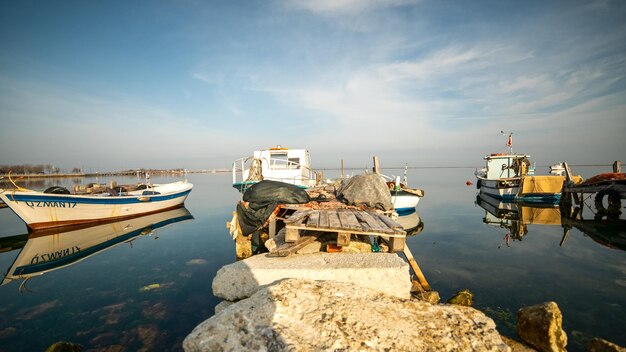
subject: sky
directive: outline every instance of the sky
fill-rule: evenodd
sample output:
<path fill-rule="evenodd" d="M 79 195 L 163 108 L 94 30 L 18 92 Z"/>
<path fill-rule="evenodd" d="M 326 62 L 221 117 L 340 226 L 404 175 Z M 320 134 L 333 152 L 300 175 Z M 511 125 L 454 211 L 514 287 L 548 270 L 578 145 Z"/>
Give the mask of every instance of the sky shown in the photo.
<path fill-rule="evenodd" d="M 513 151 L 528 154 L 539 166 L 564 161 L 574 164 L 606 164 L 626 159 L 626 2 L 620 0 L 490 1 L 404 0 L 122 1 L 0 1 L 0 164 L 50 164 L 63 168 L 81 167 L 86 171 L 112 171 L 138 167 L 203 169 L 230 168 L 233 160 L 276 145 L 310 150 L 314 168 L 339 167 L 342 159 L 347 167 L 371 166 L 374 154 L 380 157 L 382 167 L 409 166 L 481 166 L 485 154 L 506 151 L 506 133 L 513 132 Z"/>

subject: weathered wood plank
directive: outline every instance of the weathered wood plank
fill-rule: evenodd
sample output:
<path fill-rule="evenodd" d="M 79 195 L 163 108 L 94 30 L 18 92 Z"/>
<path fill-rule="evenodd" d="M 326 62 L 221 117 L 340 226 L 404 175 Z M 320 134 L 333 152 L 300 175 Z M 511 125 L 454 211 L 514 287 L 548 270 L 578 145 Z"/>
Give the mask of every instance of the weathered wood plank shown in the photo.
<path fill-rule="evenodd" d="M 371 232 L 373 232 L 374 231 L 371 226 L 367 223 L 366 219 L 362 216 L 362 212 L 351 210 L 352 214 L 357 218 L 357 221 L 359 221 L 359 225 L 361 226 L 362 231 Z"/>
<path fill-rule="evenodd" d="M 314 241 L 317 238 L 314 236 L 302 236 L 297 242 L 293 243 L 286 243 L 280 246 L 269 252 L 269 257 L 284 257 L 294 253 L 305 246 Z"/>
<path fill-rule="evenodd" d="M 384 233 L 394 233 L 394 230 L 389 228 L 381 221 L 366 212 L 357 212 L 357 217 L 361 217 L 372 229 L 374 231 L 376 231 Z"/>
<path fill-rule="evenodd" d="M 319 210 L 319 227 L 322 228 L 327 228 L 331 227 L 329 223 L 329 211 L 327 210 Z"/>
<path fill-rule="evenodd" d="M 336 211 L 331 211 L 328 213 L 329 221 L 329 228 L 338 229 L 342 229 L 341 223 L 337 213 Z"/>
<path fill-rule="evenodd" d="M 288 218 L 284 221 L 287 224 L 302 224 L 310 214 L 313 211 L 309 209 L 305 209 L 307 210 L 299 210 L 294 213 Z"/>
<path fill-rule="evenodd" d="M 353 230 L 360 230 L 362 229 L 358 221 L 358 220 L 352 212 L 341 209 L 338 213 L 342 228 L 345 228 Z"/>
<path fill-rule="evenodd" d="M 319 221 L 320 215 L 319 211 L 313 211 L 310 215 L 307 221 L 307 227 L 312 227 L 316 228 L 319 227 Z"/>
<path fill-rule="evenodd" d="M 369 213 L 373 216 L 377 216 L 376 217 L 387 225 L 387 227 L 394 229 L 402 229 L 402 226 L 398 223 L 394 221 L 390 218 L 389 217 L 384 215 L 371 212 L 367 212 Z"/>

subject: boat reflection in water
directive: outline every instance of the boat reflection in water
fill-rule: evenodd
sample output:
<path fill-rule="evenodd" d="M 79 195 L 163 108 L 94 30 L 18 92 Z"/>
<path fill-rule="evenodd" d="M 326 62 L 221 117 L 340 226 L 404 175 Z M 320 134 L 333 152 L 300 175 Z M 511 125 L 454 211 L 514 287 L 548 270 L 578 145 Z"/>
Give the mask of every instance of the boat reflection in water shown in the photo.
<path fill-rule="evenodd" d="M 423 231 L 424 225 L 417 211 L 413 210 L 412 212 L 404 213 L 396 220 L 403 228 L 407 232 L 407 236 L 413 236 L 418 234 Z"/>
<path fill-rule="evenodd" d="M 73 264 L 121 243 L 129 243 L 140 236 L 152 234 L 154 230 L 175 223 L 194 218 L 184 206 L 167 211 L 98 225 L 51 229 L 31 232 L 28 236 L 28 241 L 19 243 L 18 241 L 25 235 L 15 236 L 16 240 L 13 247 L 18 243 L 24 245 L 6 274 L 1 284 L 3 285 L 13 280 L 20 279 L 25 280 L 19 288 L 22 289 L 26 281 L 32 277 Z"/>
<path fill-rule="evenodd" d="M 612 217 L 603 218 L 595 215 L 593 219 L 584 220 L 580 208 L 571 209 L 558 206 L 504 202 L 481 194 L 476 197 L 476 204 L 485 210 L 484 224 L 506 229 L 505 242 L 510 246 L 510 240 L 520 240 L 529 233 L 527 226 L 531 224 L 538 225 L 555 225 L 563 227 L 563 236 L 558 244 L 563 247 L 568 237 L 571 229 L 575 228 L 601 245 L 612 248 L 626 250 L 626 220 Z"/>
<path fill-rule="evenodd" d="M 557 205 L 539 204 L 534 204 L 530 205 L 519 203 L 509 202 L 505 202 L 480 193 L 476 199 L 476 204 L 485 210 L 484 223 L 493 226 L 506 229 L 505 241 L 508 247 L 510 240 L 522 240 L 524 236 L 528 234 L 528 224 L 555 225 L 561 226 L 561 213 Z"/>

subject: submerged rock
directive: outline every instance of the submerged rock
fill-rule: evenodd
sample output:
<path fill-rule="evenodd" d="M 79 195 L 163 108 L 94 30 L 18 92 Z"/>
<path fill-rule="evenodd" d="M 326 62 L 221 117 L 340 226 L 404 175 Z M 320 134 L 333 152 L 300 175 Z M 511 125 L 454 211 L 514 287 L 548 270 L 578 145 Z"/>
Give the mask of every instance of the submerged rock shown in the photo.
<path fill-rule="evenodd" d="M 46 351 L 47 352 L 79 352 L 81 351 L 81 347 L 80 345 L 68 342 L 64 342 L 60 341 L 55 343 L 49 347 Z"/>
<path fill-rule="evenodd" d="M 589 344 L 587 348 L 587 352 L 626 352 L 626 348 L 620 346 L 606 340 L 599 338 L 594 338 Z"/>
<path fill-rule="evenodd" d="M 567 344 L 567 336 L 565 332 L 562 328 L 562 313 L 555 302 L 547 302 L 542 304 L 521 308 L 517 314 L 517 333 L 525 342 L 542 351 L 564 351 Z"/>
<path fill-rule="evenodd" d="M 470 307 L 473 306 L 473 295 L 468 289 L 464 289 L 460 291 L 459 291 L 452 297 L 445 302 L 447 303 L 457 305 L 466 306 Z"/>
<path fill-rule="evenodd" d="M 422 301 L 401 299 L 347 282 L 286 279 L 273 285 L 262 288 L 249 298 L 239 301 L 197 326 L 183 342 L 183 347 L 187 352 L 228 350 L 237 351 L 268 351 L 371 350 L 375 351 L 390 350 L 423 351 L 427 350 L 490 351 L 510 351 L 496 330 L 494 321 L 473 308 L 444 305 L 431 305 Z"/>

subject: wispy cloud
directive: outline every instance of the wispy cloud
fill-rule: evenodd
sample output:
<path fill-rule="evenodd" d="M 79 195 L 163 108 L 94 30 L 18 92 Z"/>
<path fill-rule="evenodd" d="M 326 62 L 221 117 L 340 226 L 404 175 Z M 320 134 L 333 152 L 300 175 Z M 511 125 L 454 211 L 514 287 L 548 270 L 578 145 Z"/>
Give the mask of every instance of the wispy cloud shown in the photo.
<path fill-rule="evenodd" d="M 415 4 L 420 2 L 422 0 L 320 0 L 316 1 L 302 0 L 285 0 L 284 2 L 288 5 L 306 10 L 316 14 L 329 15 L 354 14 L 384 8 L 395 7 Z"/>

